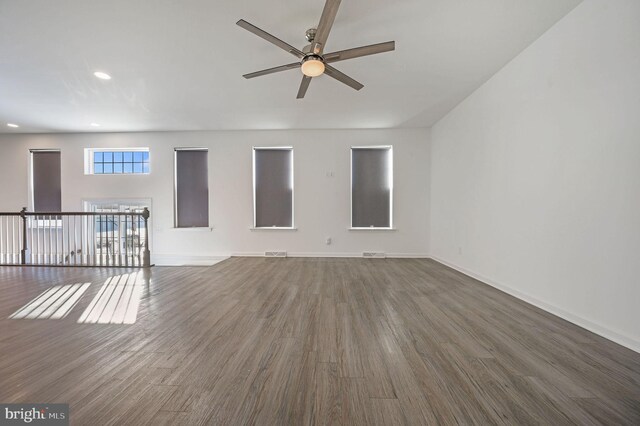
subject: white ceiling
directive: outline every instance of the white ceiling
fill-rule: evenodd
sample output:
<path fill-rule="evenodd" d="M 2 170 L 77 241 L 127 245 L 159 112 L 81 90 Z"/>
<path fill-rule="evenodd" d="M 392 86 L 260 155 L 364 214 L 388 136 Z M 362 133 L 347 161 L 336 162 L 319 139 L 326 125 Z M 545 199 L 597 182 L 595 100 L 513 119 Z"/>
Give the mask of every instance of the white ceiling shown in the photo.
<path fill-rule="evenodd" d="M 242 74 L 296 61 L 294 57 L 234 24 L 241 17 L 295 46 L 303 48 L 305 30 L 317 24 L 325 0 L 80 0 L 0 0 L 0 133 L 244 129 L 429 127 L 579 3 L 580 0 L 343 0 L 325 51 L 333 51 L 395 39 L 397 51 L 336 63 L 335 67 L 366 85 L 358 92 L 326 76 L 314 78 L 304 101 L 295 99 L 301 75 L 298 69 L 249 80 L 242 78 Z M 92 74 L 98 69 L 113 75 L 110 81 L 97 80 Z M 7 121 L 21 125 L 17 130 L 6 127 Z M 101 124 L 100 129 L 89 126 L 92 121 Z"/>

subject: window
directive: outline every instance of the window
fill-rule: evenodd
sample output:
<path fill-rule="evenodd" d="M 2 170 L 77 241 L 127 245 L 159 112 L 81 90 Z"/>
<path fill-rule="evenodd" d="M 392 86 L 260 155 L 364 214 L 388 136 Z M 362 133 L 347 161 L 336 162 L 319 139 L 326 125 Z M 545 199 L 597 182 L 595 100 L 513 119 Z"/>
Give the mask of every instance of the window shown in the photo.
<path fill-rule="evenodd" d="M 388 146 L 376 146 L 372 147 L 351 147 L 351 194 L 352 212 L 351 225 L 353 229 L 392 229 L 393 162 L 392 147 Z"/>
<path fill-rule="evenodd" d="M 276 148 L 253 148 L 253 157 L 254 211 L 254 228 L 269 228 L 273 229 L 284 228 L 292 229 L 294 225 L 293 208 L 293 149 L 289 147 Z"/>
<path fill-rule="evenodd" d="M 116 174 L 148 174 L 150 170 L 149 148 L 128 148 L 115 150 L 109 149 L 88 149 L 85 149 L 85 174 L 107 175 Z"/>
<path fill-rule="evenodd" d="M 179 228 L 198 227 L 209 227 L 208 163 L 208 150 L 201 148 L 183 148 L 175 150 L 175 226 Z"/>
<path fill-rule="evenodd" d="M 144 220 L 141 216 L 110 216 L 111 213 L 142 213 L 145 208 L 150 208 L 151 199 L 144 199 L 138 200 L 128 199 L 126 200 L 96 200 L 84 201 L 84 211 L 105 214 L 94 216 L 92 223 L 85 224 L 85 232 L 95 234 L 92 240 L 98 249 L 109 249 L 113 253 L 139 253 L 143 248 L 146 240 Z M 113 243 L 113 247 L 107 247 L 111 243 L 109 237 Z"/>
<path fill-rule="evenodd" d="M 61 155 L 59 150 L 31 150 L 31 170 L 32 174 L 31 178 L 32 202 L 34 212 L 61 212 Z"/>

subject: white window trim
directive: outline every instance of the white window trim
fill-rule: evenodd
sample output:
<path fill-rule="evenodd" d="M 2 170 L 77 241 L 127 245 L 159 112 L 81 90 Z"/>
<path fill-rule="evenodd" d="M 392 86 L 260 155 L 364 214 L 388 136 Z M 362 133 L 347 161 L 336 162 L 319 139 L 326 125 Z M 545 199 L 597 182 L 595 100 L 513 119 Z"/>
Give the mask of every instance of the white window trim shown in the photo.
<path fill-rule="evenodd" d="M 349 227 L 348 230 L 351 231 L 397 231 L 397 228 L 391 227 Z"/>
<path fill-rule="evenodd" d="M 351 231 L 394 231 L 398 230 L 394 226 L 393 208 L 394 204 L 394 172 L 393 149 L 393 145 L 375 145 L 371 146 L 351 146 L 350 149 L 350 214 L 350 222 L 351 226 L 347 229 Z M 373 149 L 388 150 L 390 154 L 390 171 L 391 169 L 390 178 L 390 207 L 389 218 L 390 220 L 389 227 L 354 227 L 353 224 L 353 149 Z"/>
<path fill-rule="evenodd" d="M 211 193 L 209 190 L 209 215 L 208 220 L 209 226 L 203 227 L 178 227 L 178 222 L 177 190 L 177 153 L 180 151 L 205 151 L 208 155 L 209 149 L 205 147 L 178 147 L 174 148 L 173 169 L 174 174 L 173 181 L 173 191 L 174 221 L 172 230 L 178 230 L 185 231 L 183 230 L 198 231 L 212 231 L 216 228 L 211 223 Z M 208 175 L 206 179 L 210 179 Z"/>
<path fill-rule="evenodd" d="M 47 216 L 42 216 L 41 220 L 37 216 L 27 222 L 29 228 L 34 230 L 45 229 L 61 229 L 63 225 L 61 219 L 44 218 Z M 35 205 L 33 181 L 33 152 L 57 152 L 61 153 L 61 149 L 30 149 L 29 156 L 29 198 L 28 202 L 29 204 L 29 211 L 35 211 Z M 65 211 L 62 207 L 61 211 Z"/>
<path fill-rule="evenodd" d="M 29 173 L 28 196 L 28 211 L 32 212 L 35 210 L 34 189 L 33 172 L 34 174 L 33 161 L 33 153 L 38 152 L 56 152 L 60 153 L 62 163 L 62 158 L 61 149 L 51 148 L 53 149 L 29 149 Z M 63 195 L 65 186 L 61 185 L 61 210 L 64 211 L 63 202 L 64 204 L 64 199 Z"/>
<path fill-rule="evenodd" d="M 270 227 L 257 227 L 253 226 L 249 228 L 252 231 L 267 231 L 272 230 L 281 231 L 285 230 L 286 231 L 297 231 L 298 227 L 278 227 L 274 226 Z"/>
<path fill-rule="evenodd" d="M 37 219 L 38 215 L 31 220 L 27 221 L 27 228 L 37 230 L 41 229 L 54 230 L 63 228 L 62 219 Z M 40 217 L 45 217 L 44 215 Z"/>
<path fill-rule="evenodd" d="M 153 198 L 124 197 L 118 197 L 116 198 L 82 198 L 82 206 L 84 212 L 92 212 L 91 208 L 99 204 L 137 204 L 146 205 L 151 212 L 152 208 Z M 151 220 L 151 217 L 148 219 Z"/>
<path fill-rule="evenodd" d="M 272 230 L 276 231 L 289 230 L 297 230 L 295 223 L 295 175 L 294 171 L 295 165 L 294 154 L 294 150 L 292 146 L 254 146 L 252 149 L 252 180 L 253 190 L 252 194 L 253 198 L 253 226 L 250 227 L 250 230 Z M 291 168 L 292 205 L 292 227 L 260 227 L 256 226 L 256 175 L 255 171 L 256 161 L 256 150 L 287 150 L 291 151 L 291 159 L 292 163 Z"/>
<path fill-rule="evenodd" d="M 123 148 L 117 147 L 112 147 L 108 148 L 84 148 L 84 175 L 103 176 L 114 176 L 149 175 L 151 170 L 151 151 L 149 147 L 127 147 Z M 149 155 L 149 172 L 145 173 L 106 173 L 94 174 L 94 152 L 147 152 Z"/>

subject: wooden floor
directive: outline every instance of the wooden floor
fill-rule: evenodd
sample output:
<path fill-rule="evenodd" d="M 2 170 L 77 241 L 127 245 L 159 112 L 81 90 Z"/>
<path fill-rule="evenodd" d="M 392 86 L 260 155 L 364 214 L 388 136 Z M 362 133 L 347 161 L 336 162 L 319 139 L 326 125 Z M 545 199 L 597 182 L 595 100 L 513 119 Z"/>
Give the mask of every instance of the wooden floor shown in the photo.
<path fill-rule="evenodd" d="M 282 425 L 325 424 L 371 425 L 494 424 L 640 424 L 640 355 L 429 260 L 302 259 L 233 258 L 211 267 L 156 267 L 138 276 L 139 310 L 132 289 L 123 308 L 124 290 L 104 284 L 110 277 L 131 271 L 96 269 L 0 267 L 0 403 L 24 402 L 71 403 L 71 424 L 191 425 L 244 424 Z M 70 296 L 64 306 L 38 301 L 19 311 L 49 288 L 90 283 L 76 303 Z M 8 319 L 13 314 L 41 319 Z"/>

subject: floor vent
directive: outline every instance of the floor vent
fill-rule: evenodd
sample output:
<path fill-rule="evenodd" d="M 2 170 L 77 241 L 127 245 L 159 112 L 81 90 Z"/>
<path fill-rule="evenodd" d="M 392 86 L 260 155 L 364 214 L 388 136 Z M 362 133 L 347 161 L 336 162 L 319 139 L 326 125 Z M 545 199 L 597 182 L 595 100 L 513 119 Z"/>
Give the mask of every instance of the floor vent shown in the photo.
<path fill-rule="evenodd" d="M 269 251 L 265 252 L 265 257 L 278 257 L 282 258 L 287 257 L 287 252 L 285 251 Z"/>
<path fill-rule="evenodd" d="M 386 258 L 386 253 L 382 252 L 363 252 L 362 255 L 365 258 Z"/>

